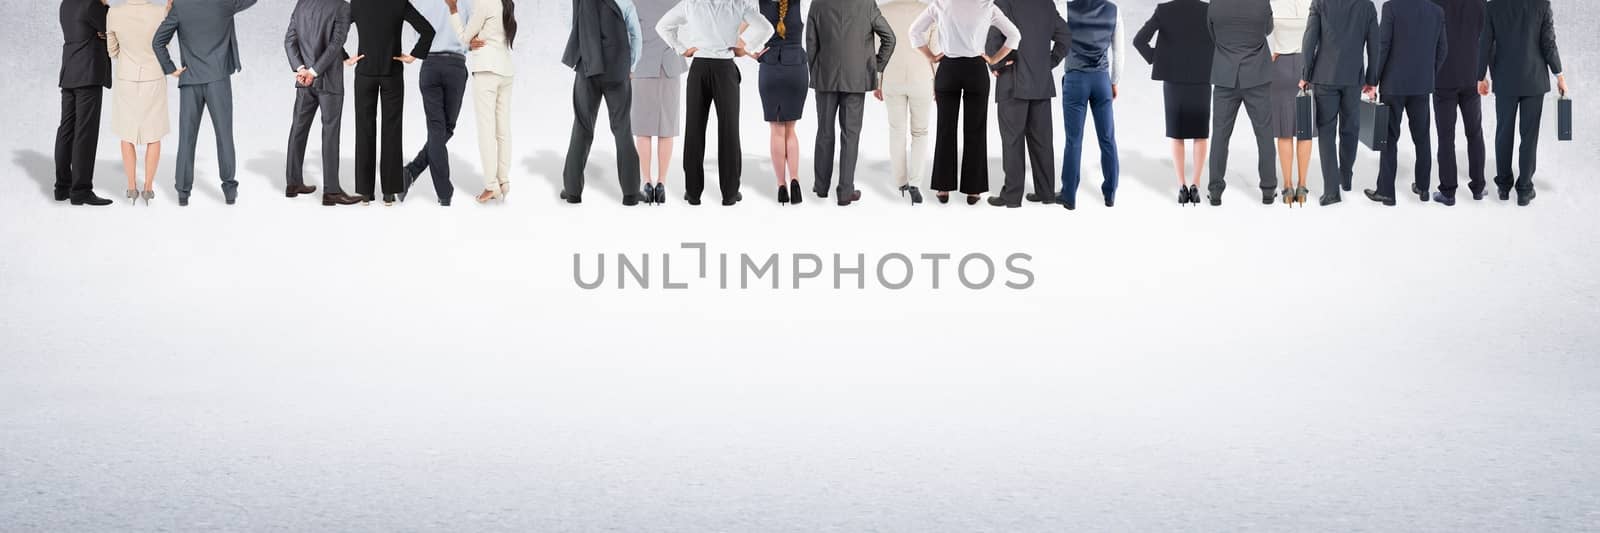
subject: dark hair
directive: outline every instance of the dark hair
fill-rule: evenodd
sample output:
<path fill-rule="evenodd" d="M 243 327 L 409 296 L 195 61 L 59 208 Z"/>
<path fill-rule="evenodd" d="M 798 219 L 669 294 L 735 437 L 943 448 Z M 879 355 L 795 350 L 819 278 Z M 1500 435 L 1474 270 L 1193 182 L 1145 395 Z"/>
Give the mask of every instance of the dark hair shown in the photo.
<path fill-rule="evenodd" d="M 514 0 L 503 0 L 503 7 L 502 20 L 508 48 L 513 48 L 518 26 L 515 15 L 515 5 Z"/>

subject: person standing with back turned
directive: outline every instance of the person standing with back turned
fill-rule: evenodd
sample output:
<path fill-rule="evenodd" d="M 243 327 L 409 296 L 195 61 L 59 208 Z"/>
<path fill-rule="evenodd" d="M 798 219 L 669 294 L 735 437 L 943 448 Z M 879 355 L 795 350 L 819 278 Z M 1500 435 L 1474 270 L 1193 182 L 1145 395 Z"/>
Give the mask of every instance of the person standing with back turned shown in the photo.
<path fill-rule="evenodd" d="M 450 206 L 453 198 L 454 186 L 451 180 L 453 172 L 447 143 L 453 138 L 464 102 L 470 74 L 467 67 L 469 45 L 481 47 L 483 43 L 463 39 L 451 26 L 450 6 L 443 0 L 420 0 L 416 7 L 435 31 L 428 54 L 418 72 L 418 87 L 426 123 L 427 141 L 414 158 L 402 168 L 402 199 L 409 196 L 409 191 L 423 171 L 429 172 L 440 206 Z M 473 14 L 470 3 L 460 6 L 461 18 L 470 19 Z"/>
<path fill-rule="evenodd" d="M 1500 201 L 1508 200 L 1513 187 L 1517 193 L 1519 206 L 1528 206 L 1536 195 L 1533 178 L 1536 170 L 1538 139 L 1545 95 L 1550 91 L 1550 75 L 1556 76 L 1558 92 L 1565 97 L 1568 90 L 1556 41 L 1552 9 L 1549 0 L 1495 0 L 1488 5 L 1487 21 L 1479 49 L 1479 94 L 1486 97 L 1493 88 L 1497 117 L 1496 140 L 1497 173 L 1495 180 Z M 1513 177 L 1512 148 L 1519 132 L 1521 137 L 1519 173 Z"/>
<path fill-rule="evenodd" d="M 124 168 L 128 183 L 127 197 L 133 202 L 143 199 L 147 207 L 154 196 L 153 187 L 161 152 L 161 139 L 170 131 L 167 82 L 155 57 L 153 48 L 145 45 L 153 40 L 154 33 L 166 16 L 167 4 L 154 4 L 148 0 L 128 0 L 108 12 L 106 24 L 106 38 L 109 54 L 116 62 L 116 82 L 113 88 L 112 130 L 121 139 Z M 141 145 L 145 147 L 145 181 L 141 190 L 137 179 L 138 162 L 136 150 Z"/>
<path fill-rule="evenodd" d="M 816 95 L 819 125 L 814 158 L 815 179 L 814 191 L 822 197 L 826 197 L 834 163 L 835 117 L 837 121 L 840 148 L 838 163 L 837 205 L 846 206 L 860 199 L 860 192 L 854 187 L 865 94 L 880 89 L 881 75 L 895 49 L 897 37 L 875 3 L 869 0 L 817 0 L 809 12 L 806 27 L 806 48 L 810 50 L 810 81 Z"/>
<path fill-rule="evenodd" d="M 874 92 L 875 97 L 886 103 L 891 171 L 902 197 L 909 195 L 911 204 L 916 205 L 923 203 L 921 187 L 927 176 L 927 147 L 930 119 L 929 114 L 934 102 L 934 88 L 935 66 L 916 54 L 903 51 L 892 55 L 882 77 L 881 88 Z M 926 7 L 917 0 L 889 0 L 879 7 L 897 35 L 911 35 L 911 27 Z M 936 56 L 942 53 L 937 47 L 938 40 L 932 27 L 918 37 L 910 37 L 910 41 L 929 42 Z"/>
<path fill-rule="evenodd" d="M 1469 187 L 1473 200 L 1482 200 L 1486 187 L 1485 172 L 1486 156 L 1482 119 L 1482 98 L 1477 91 L 1478 46 L 1483 32 L 1486 14 L 1486 0 L 1431 0 L 1443 9 L 1448 45 L 1451 50 L 1438 74 L 1433 99 L 1438 144 L 1437 153 L 1440 187 L 1433 200 L 1443 205 L 1454 206 L 1459 185 L 1456 152 L 1456 136 L 1458 112 L 1467 142 Z"/>
<path fill-rule="evenodd" d="M 232 206 L 237 200 L 236 159 L 233 132 L 233 105 L 231 75 L 242 70 L 233 16 L 256 4 L 256 0 L 221 0 L 206 2 L 176 1 L 154 36 L 153 45 L 163 72 L 179 79 L 180 101 L 180 142 L 175 181 L 180 206 L 187 206 L 194 179 L 194 160 L 200 122 L 204 113 L 210 112 L 217 144 L 217 155 L 225 202 Z M 174 36 L 178 39 L 183 66 L 174 65 L 167 48 Z"/>
<path fill-rule="evenodd" d="M 1230 143 L 1240 106 L 1244 106 L 1252 124 L 1257 143 L 1258 169 L 1263 204 L 1272 204 L 1276 197 L 1277 173 L 1274 163 L 1275 147 L 1270 128 L 1270 104 L 1271 60 L 1267 37 L 1274 28 L 1273 14 L 1268 0 L 1213 0 L 1208 10 L 1208 22 L 1215 45 L 1212 72 L 1214 118 L 1210 158 L 1209 203 L 1220 207 L 1224 190 Z"/>
<path fill-rule="evenodd" d="M 1067 3 L 1067 23 L 1071 32 L 1072 46 L 1066 60 L 1066 70 L 1062 79 L 1062 102 L 1066 140 L 1062 165 L 1062 189 L 1057 199 L 1068 211 L 1076 208 L 1077 191 L 1081 175 L 1082 145 L 1086 115 L 1092 115 L 1098 142 L 1103 183 L 1101 188 L 1105 207 L 1113 207 L 1120 174 L 1120 163 L 1115 136 L 1115 115 L 1113 106 L 1126 54 L 1124 24 L 1117 4 L 1109 0 L 1073 0 Z"/>
<path fill-rule="evenodd" d="M 573 95 L 574 121 L 563 171 L 563 190 L 559 196 L 569 203 L 580 203 L 585 183 L 584 172 L 593 139 L 599 107 L 604 100 L 616 152 L 616 163 L 623 205 L 634 206 L 644 197 L 639 185 L 639 155 L 632 141 L 631 125 L 632 91 L 630 77 L 642 51 L 642 37 L 636 10 L 631 0 L 574 0 L 572 27 L 562 62 L 575 70 Z"/>
<path fill-rule="evenodd" d="M 515 73 L 511 53 L 518 28 L 514 0 L 475 0 L 470 19 L 460 13 L 457 0 L 445 0 L 450 12 L 449 25 L 461 43 L 482 43 L 467 54 L 468 68 L 472 72 L 479 147 L 485 182 L 484 190 L 475 198 L 478 203 L 485 203 L 496 198 L 504 199 L 511 189 L 509 175 L 512 164 L 511 149 L 511 103 L 513 80 Z"/>
<path fill-rule="evenodd" d="M 62 62 L 59 79 L 62 98 L 61 116 L 55 143 L 55 170 L 54 197 L 56 201 L 70 201 L 72 205 L 106 206 L 112 201 L 96 196 L 93 191 L 93 177 L 104 89 L 112 87 L 111 68 L 105 34 L 108 7 L 100 0 L 63 0 L 60 7 L 60 23 L 63 35 Z"/>
<path fill-rule="evenodd" d="M 1056 183 L 1051 100 L 1058 95 L 1052 71 L 1068 54 L 1073 42 L 1067 23 L 1050 0 L 997 0 L 996 6 L 1017 25 L 1022 35 L 1022 50 L 1014 51 L 996 67 L 995 99 L 1001 136 L 1004 180 L 999 196 L 990 196 L 988 203 L 993 206 L 1013 208 L 1020 207 L 1024 199 L 1034 202 L 1055 203 Z M 1004 35 L 991 29 L 987 46 L 994 50 L 1003 45 Z M 1034 191 L 1024 194 L 1024 188 L 1031 161 Z"/>
<path fill-rule="evenodd" d="M 1437 73 L 1444 63 L 1448 50 L 1442 9 L 1427 0 L 1390 0 L 1383 5 L 1381 18 L 1378 59 L 1368 74 L 1368 98 L 1377 97 L 1392 110 L 1386 134 L 1388 141 L 1382 150 L 1376 190 L 1368 189 L 1363 192 L 1371 200 L 1389 206 L 1396 205 L 1395 181 L 1397 172 L 1398 145 L 1402 118 L 1409 118 L 1411 137 L 1416 150 L 1415 181 L 1410 190 L 1424 202 L 1428 201 L 1432 164 L 1430 106 Z M 1375 94 L 1381 88 L 1381 97 Z"/>
<path fill-rule="evenodd" d="M 294 71 L 296 92 L 286 166 L 286 197 L 315 193 L 316 187 L 305 184 L 303 174 L 304 160 L 313 118 L 320 112 L 324 189 L 321 204 L 326 206 L 359 204 L 361 197 L 343 194 L 340 182 L 340 141 L 344 96 L 344 47 L 350 24 L 350 6 L 345 0 L 299 0 L 291 15 L 285 40 L 286 52 L 290 67 Z"/>
<path fill-rule="evenodd" d="M 1313 0 L 1302 49 L 1306 61 L 1300 88 L 1313 90 L 1318 134 L 1318 146 L 1324 186 L 1318 205 L 1327 206 L 1342 202 L 1341 190 L 1351 191 L 1360 132 L 1359 103 L 1366 82 L 1365 65 L 1376 63 L 1379 27 L 1376 11 L 1371 0 Z"/>
<path fill-rule="evenodd" d="M 1210 80 L 1213 45 L 1206 20 L 1209 5 L 1201 0 L 1174 0 L 1157 6 L 1152 16 L 1134 37 L 1134 45 L 1148 63 L 1152 64 L 1152 79 L 1162 81 L 1166 123 L 1166 135 L 1170 140 L 1175 169 L 1179 182 L 1178 204 L 1200 204 L 1198 187 L 1206 162 L 1210 122 L 1212 90 Z M 1185 177 L 1185 144 L 1188 140 L 1193 142 L 1194 166 L 1193 185 L 1187 184 Z M 1158 41 L 1151 46 L 1152 37 Z"/>
<path fill-rule="evenodd" d="M 426 60 L 435 34 L 434 28 L 412 4 L 405 0 L 352 0 L 352 20 L 358 31 L 359 43 L 354 80 L 356 129 L 356 188 L 366 204 L 374 199 L 377 177 L 381 175 L 385 206 L 402 199 L 405 189 L 402 166 L 402 135 L 405 92 L 404 66 L 419 59 Z M 402 24 L 408 24 L 420 35 L 410 53 L 401 54 Z M 382 115 L 381 134 L 379 127 L 380 104 Z"/>
<path fill-rule="evenodd" d="M 1311 0 L 1272 0 L 1274 28 L 1269 40 L 1272 56 L 1272 131 L 1277 139 L 1277 148 L 1282 174 L 1284 203 L 1291 206 L 1296 203 L 1303 205 L 1309 192 L 1306 186 L 1312 149 L 1312 138 L 1309 125 L 1297 124 L 1299 83 L 1304 69 L 1304 56 L 1301 52 L 1308 21 Z M 1298 163 L 1298 186 L 1295 180 L 1296 163 Z"/>
<path fill-rule="evenodd" d="M 632 74 L 631 127 L 641 164 L 640 178 L 644 183 L 644 202 L 661 205 L 667 200 L 665 182 L 672 161 L 674 139 L 681 134 L 681 123 L 683 84 L 682 78 L 689 68 L 686 59 L 666 44 L 659 34 L 653 30 L 664 14 L 676 4 L 675 0 L 634 0 L 643 30 L 640 60 L 636 63 Z"/>
<path fill-rule="evenodd" d="M 991 68 L 1021 45 L 1021 31 L 991 0 L 933 0 L 912 25 L 910 42 L 935 68 L 935 98 L 937 110 L 937 124 L 931 184 L 940 203 L 948 203 L 951 192 L 958 190 L 967 195 L 968 205 L 976 205 L 988 188 L 987 133 Z M 991 28 L 1000 30 L 1006 39 L 993 56 L 986 53 L 985 46 Z M 929 46 L 929 28 L 936 28 L 942 52 L 936 55 Z"/>

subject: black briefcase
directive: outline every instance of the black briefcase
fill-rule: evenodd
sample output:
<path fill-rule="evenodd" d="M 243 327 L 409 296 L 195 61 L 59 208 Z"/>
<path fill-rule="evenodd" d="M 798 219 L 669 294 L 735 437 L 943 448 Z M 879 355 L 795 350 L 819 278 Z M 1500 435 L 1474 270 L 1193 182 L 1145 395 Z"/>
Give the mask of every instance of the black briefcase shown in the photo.
<path fill-rule="evenodd" d="M 1572 101 L 1569 97 L 1562 96 L 1557 101 L 1557 119 L 1558 141 L 1570 141 L 1573 139 L 1572 134 Z"/>
<path fill-rule="evenodd" d="M 1388 136 L 1389 124 L 1393 119 L 1390 106 L 1381 102 L 1364 100 L 1359 103 L 1360 134 L 1359 141 L 1373 151 L 1381 151 L 1386 148 L 1390 140 Z"/>
<path fill-rule="evenodd" d="M 1299 140 L 1308 140 L 1313 139 L 1316 128 L 1314 120 L 1314 100 L 1310 92 L 1303 90 L 1298 93 L 1296 98 L 1295 129 L 1295 138 Z"/>

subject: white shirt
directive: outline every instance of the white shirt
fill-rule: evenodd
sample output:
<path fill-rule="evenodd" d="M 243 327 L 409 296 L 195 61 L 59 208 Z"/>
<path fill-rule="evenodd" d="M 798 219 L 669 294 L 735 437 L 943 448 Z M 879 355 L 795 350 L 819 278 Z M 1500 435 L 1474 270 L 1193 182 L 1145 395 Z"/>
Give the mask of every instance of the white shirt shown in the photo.
<path fill-rule="evenodd" d="M 696 48 L 695 58 L 728 59 L 736 57 L 732 50 L 741 38 L 739 31 L 740 23 L 748 23 L 749 28 L 742 37 L 747 51 L 754 52 L 761 50 L 774 32 L 773 25 L 761 14 L 753 0 L 684 0 L 664 14 L 656 26 L 656 30 L 665 43 L 681 54 Z"/>
<path fill-rule="evenodd" d="M 1020 46 L 1021 34 L 1017 27 L 989 0 L 933 0 L 911 26 L 911 45 L 917 49 L 928 44 L 928 30 L 936 25 L 941 48 L 947 57 L 958 58 L 978 57 L 985 54 L 985 46 L 990 27 L 997 29 L 1005 36 L 1004 47 L 1015 50 Z"/>
<path fill-rule="evenodd" d="M 1274 19 L 1274 30 L 1269 36 L 1269 48 L 1273 54 L 1301 54 L 1304 34 L 1307 30 L 1311 0 L 1272 0 L 1270 4 Z"/>

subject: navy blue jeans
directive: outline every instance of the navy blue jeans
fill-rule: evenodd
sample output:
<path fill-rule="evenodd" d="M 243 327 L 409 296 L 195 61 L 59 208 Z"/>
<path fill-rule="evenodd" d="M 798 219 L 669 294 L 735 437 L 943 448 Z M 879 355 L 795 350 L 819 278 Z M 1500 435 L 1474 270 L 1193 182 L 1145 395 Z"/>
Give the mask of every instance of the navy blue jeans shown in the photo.
<path fill-rule="evenodd" d="M 1119 173 L 1119 163 L 1115 137 L 1112 87 L 1109 72 L 1096 72 L 1069 71 L 1062 77 L 1062 99 L 1065 135 L 1066 139 L 1061 176 L 1063 188 L 1057 200 L 1070 205 L 1076 205 L 1076 195 L 1080 180 L 1083 140 L 1086 115 L 1092 112 L 1101 155 L 1101 166 L 1104 178 L 1102 192 L 1108 201 L 1115 199 Z"/>

